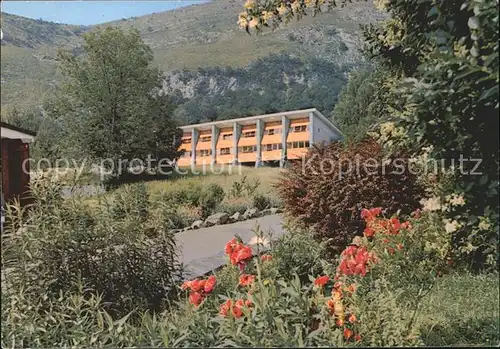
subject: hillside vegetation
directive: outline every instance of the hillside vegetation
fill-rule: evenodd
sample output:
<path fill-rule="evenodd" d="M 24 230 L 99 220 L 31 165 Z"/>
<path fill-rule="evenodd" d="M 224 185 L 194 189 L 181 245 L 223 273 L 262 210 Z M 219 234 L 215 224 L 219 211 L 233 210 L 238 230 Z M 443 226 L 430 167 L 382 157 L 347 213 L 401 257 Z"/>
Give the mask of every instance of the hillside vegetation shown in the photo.
<path fill-rule="evenodd" d="M 314 18 L 310 16 L 300 21 L 274 31 L 268 30 L 257 36 L 250 36 L 235 25 L 242 5 L 240 1 L 214 1 L 169 11 L 87 27 L 59 24 L 2 13 L 2 29 L 4 33 L 1 56 L 2 60 L 2 110 L 7 112 L 15 105 L 18 109 L 40 106 L 45 98 L 50 96 L 60 77 L 57 71 L 55 58 L 58 48 L 70 49 L 75 53 L 81 53 L 82 34 L 88 31 L 109 26 L 117 26 L 121 28 L 136 28 L 154 53 L 154 64 L 167 74 L 165 90 L 175 92 L 176 88 L 185 99 L 187 91 L 200 87 L 211 95 L 225 96 L 226 88 L 217 91 L 203 88 L 206 79 L 211 77 L 217 67 L 227 67 L 245 69 L 251 63 L 274 54 L 288 55 L 292 58 L 286 61 L 300 60 L 304 66 L 311 65 L 313 70 L 317 64 L 312 58 L 325 63 L 332 63 L 337 67 L 334 73 L 323 75 L 325 86 L 340 73 L 361 61 L 359 34 L 359 25 L 375 21 L 383 17 L 370 3 L 358 3 L 347 8 L 321 14 Z M 261 96 L 268 90 L 260 85 L 265 81 L 283 79 L 282 71 L 295 67 L 271 58 L 269 62 L 270 68 L 267 77 L 249 83 Z M 190 87 L 168 84 L 177 78 L 170 78 L 174 71 L 184 76 L 188 70 L 196 72 L 186 84 Z M 309 86 L 316 79 L 305 74 L 305 79 L 299 81 L 300 85 Z M 258 110 L 263 112 L 276 108 L 286 108 L 283 103 Z M 330 88 L 334 99 L 338 92 L 336 85 Z M 247 109 L 233 111 L 237 113 L 252 112 Z M 204 103 L 220 103 L 216 100 L 208 99 Z M 198 119 L 208 117 L 203 114 L 191 119 Z M 215 109 L 224 109 L 222 101 Z M 205 68 L 206 72 L 198 72 L 198 68 Z M 228 113 L 216 117 L 228 118 Z M 186 103 L 195 94 L 180 103 Z M 219 75 L 215 74 L 214 79 L 219 80 Z M 230 72 L 222 74 L 232 76 Z M 310 75 L 319 75 L 313 71 Z"/>

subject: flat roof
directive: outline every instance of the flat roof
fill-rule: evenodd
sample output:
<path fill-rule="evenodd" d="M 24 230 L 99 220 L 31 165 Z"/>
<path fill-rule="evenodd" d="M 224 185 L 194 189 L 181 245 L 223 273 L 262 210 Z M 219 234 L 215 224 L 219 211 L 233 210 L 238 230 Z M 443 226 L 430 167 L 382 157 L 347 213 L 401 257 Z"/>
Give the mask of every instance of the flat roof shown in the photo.
<path fill-rule="evenodd" d="M 36 132 L 31 131 L 23 128 L 12 125 L 9 124 L 4 122 L 0 122 L 2 128 L 5 128 L 22 133 L 23 133 L 30 136 L 36 136 Z"/>
<path fill-rule="evenodd" d="M 292 119 L 295 118 L 300 118 L 300 114 L 308 113 L 312 113 L 320 119 L 326 125 L 333 131 L 338 133 L 342 136 L 342 132 L 329 120 L 323 115 L 315 108 L 311 108 L 309 109 L 298 110 L 290 111 L 286 111 L 275 113 L 252 116 L 245 117 L 232 119 L 222 120 L 211 122 L 202 123 L 190 125 L 183 126 L 179 127 L 184 131 L 195 129 L 208 129 L 213 126 L 224 127 L 224 126 L 228 127 L 235 123 L 243 124 L 251 124 L 255 121 L 260 119 L 281 120 L 281 116 L 285 115 L 286 116 Z"/>

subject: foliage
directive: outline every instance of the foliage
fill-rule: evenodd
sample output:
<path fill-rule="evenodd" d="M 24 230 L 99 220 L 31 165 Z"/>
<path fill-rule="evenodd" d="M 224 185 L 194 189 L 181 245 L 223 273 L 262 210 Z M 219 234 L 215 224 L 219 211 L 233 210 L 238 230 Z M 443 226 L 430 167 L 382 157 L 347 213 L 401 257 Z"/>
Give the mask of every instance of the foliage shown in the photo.
<path fill-rule="evenodd" d="M 417 207 L 422 191 L 415 181 L 415 177 L 407 165 L 407 159 L 403 153 L 386 159 L 381 147 L 374 141 L 369 139 L 346 148 L 340 143 L 333 143 L 323 147 L 313 147 L 306 157 L 305 164 L 299 163 L 293 164 L 288 172 L 284 173 L 278 187 L 278 193 L 282 200 L 285 212 L 288 216 L 293 217 L 297 224 L 313 228 L 316 237 L 322 239 L 331 238 L 330 245 L 334 251 L 340 252 L 355 236 L 361 234 L 365 223 L 360 219 L 361 207 L 384 206 L 389 215 L 398 211 L 408 214 Z"/>
<path fill-rule="evenodd" d="M 22 217 L 23 212 L 13 211 L 14 218 L 4 229 L 4 251 L 9 257 L 6 267 L 10 268 L 12 276 L 8 280 L 7 287 L 16 290 L 25 287 L 27 298 L 33 297 L 32 292 L 54 297 L 76 291 L 72 288 L 80 279 L 86 291 L 99 295 L 108 311 L 116 315 L 125 315 L 135 309 L 162 310 L 165 306 L 165 300 L 176 293 L 175 283 L 181 278 L 182 268 L 178 261 L 175 239 L 155 217 L 147 214 L 148 207 L 141 207 L 145 200 L 140 186 L 135 190 L 128 188 L 120 196 L 119 210 L 112 204 L 103 203 L 91 209 L 84 204 L 83 200 L 75 198 L 70 201 L 60 199 L 60 185 L 52 183 L 33 184 L 34 206 Z M 129 204 L 135 201 L 139 204 L 131 207 L 123 204 Z"/>
<path fill-rule="evenodd" d="M 215 211 L 216 207 L 221 203 L 225 196 L 224 189 L 220 185 L 213 183 L 203 186 L 199 200 L 199 206 L 201 207 L 203 216 L 206 217 Z"/>
<path fill-rule="evenodd" d="M 132 185 L 128 184 L 121 187 L 115 191 L 112 200 L 111 210 L 112 214 L 115 219 L 123 219 L 132 216 L 138 216 L 142 221 L 147 218 L 149 202 L 149 196 L 146 185 L 142 183 Z"/>
<path fill-rule="evenodd" d="M 254 195 L 252 200 L 253 202 L 253 207 L 254 207 L 261 211 L 267 208 L 270 208 L 271 204 L 270 199 L 267 197 L 261 194 L 257 194 L 255 195 Z"/>
<path fill-rule="evenodd" d="M 366 51 L 387 66 L 398 71 L 401 78 L 394 92 L 402 103 L 398 113 L 393 111 L 393 117 L 398 126 L 405 130 L 407 136 L 398 142 L 420 154 L 424 146 L 432 146 L 432 158 L 448 160 L 443 166 L 454 174 L 454 186 L 437 195 L 447 196 L 455 194 L 464 196 L 465 205 L 454 208 L 448 215 L 448 219 L 460 221 L 461 227 L 453 236 L 458 252 L 476 268 L 496 266 L 498 239 L 498 182 L 499 159 L 497 145 L 499 141 L 498 94 L 498 4 L 494 1 L 450 1 L 439 3 L 428 1 L 392 1 L 385 5 L 392 19 L 378 26 L 365 29 Z M 476 161 L 463 161 L 459 159 L 480 159 L 480 163 L 476 170 Z M 401 35 L 400 28 L 405 28 L 405 36 Z M 490 223 L 484 226 L 483 219 Z M 480 223 L 487 229 L 479 228 Z"/>
<path fill-rule="evenodd" d="M 383 125 L 382 140 L 389 149 L 410 149 L 416 156 L 421 155 L 424 148 L 432 147 L 432 157 L 443 162 L 444 170 L 453 172 L 453 185 L 443 192 L 433 193 L 438 196 L 464 195 L 466 204 L 448 212 L 447 218 L 459 222 L 460 226 L 453 238 L 457 253 L 475 269 L 496 267 L 498 262 L 499 200 L 498 196 L 499 176 L 499 155 L 497 146 L 499 142 L 498 93 L 499 74 L 498 41 L 498 2 L 473 0 L 462 1 L 402 0 L 389 1 L 377 0 L 374 5 L 390 14 L 390 19 L 364 27 L 365 53 L 374 61 L 384 67 L 388 74 L 383 83 L 388 89 L 386 101 L 378 112 L 378 118 L 391 118 L 393 122 Z M 256 2 L 249 0 L 246 5 L 247 11 L 240 13 L 240 25 L 248 30 L 287 21 L 294 17 L 301 18 L 309 7 L 319 12 L 322 2 L 304 0 Z M 330 6 L 334 6 L 336 1 L 326 1 Z M 343 6 L 348 1 L 339 1 Z"/>
<path fill-rule="evenodd" d="M 337 280 L 343 282 L 342 304 L 345 308 L 345 321 L 340 327 L 334 312 L 329 311 L 335 296 L 330 279 L 335 273 L 335 266 L 322 260 L 323 246 L 307 238 L 307 232 L 297 232 L 280 237 L 261 258 L 259 245 L 250 255 L 246 246 L 236 238 L 226 246 L 229 262 L 223 269 L 208 277 L 200 278 L 185 283 L 185 298 L 181 297 L 174 307 L 162 313 L 145 312 L 139 309 L 121 318 L 109 314 L 102 299 L 77 280 L 69 293 L 49 294 L 34 281 L 23 285 L 11 281 L 17 272 L 1 269 L 12 287 L 2 287 L 2 347 L 63 346 L 142 346 L 157 347 L 274 346 L 386 346 L 454 344 L 471 344 L 498 343 L 498 299 L 493 296 L 498 294 L 497 275 L 471 276 L 443 276 L 427 295 L 420 297 L 415 291 L 433 284 L 442 261 L 441 244 L 427 245 L 428 240 L 438 242 L 446 234 L 438 215 L 432 212 L 410 220 L 411 227 L 402 222 L 397 235 L 394 229 L 379 230 L 370 237 L 358 238 L 354 242 L 376 251 L 378 263 L 371 266 L 365 277 L 353 275 Z M 369 226 L 373 227 L 389 221 L 394 228 L 395 220 L 378 218 Z M 405 249 L 396 249 L 394 254 L 386 252 L 387 248 L 402 242 Z M 421 299 L 417 312 L 406 299 Z M 47 192 L 45 202 L 49 204 L 51 195 Z M 355 282 L 357 287 L 343 289 Z M 400 256 L 407 255 L 412 264 Z M 258 237 L 263 238 L 262 232 L 257 232 Z M 290 270 L 291 265 L 299 269 Z M 37 276 L 44 274 L 37 270 Z"/>
<path fill-rule="evenodd" d="M 84 35 L 84 56 L 77 57 L 69 52 L 59 53 L 60 66 L 66 81 L 59 91 L 61 100 L 58 113 L 66 116 L 66 120 L 71 125 L 72 135 L 87 155 L 93 159 L 104 160 L 104 165 L 112 174 L 115 179 L 123 174 L 128 167 L 135 164 L 130 162 L 134 159 L 145 161 L 148 156 L 152 156 L 154 160 L 166 159 L 173 160 L 178 156 L 177 148 L 180 143 L 179 131 L 170 118 L 173 109 L 167 97 L 159 93 L 162 81 L 161 75 L 157 69 L 150 67 L 153 59 L 151 50 L 142 40 L 137 31 L 124 32 L 118 29 L 108 28 L 102 31 L 94 31 Z"/>
<path fill-rule="evenodd" d="M 366 136 L 367 132 L 372 130 L 380 121 L 381 116 L 379 110 L 381 105 L 384 105 L 385 101 L 386 89 L 383 84 L 384 76 L 384 71 L 380 69 L 375 70 L 373 69 L 358 69 L 351 73 L 347 84 L 342 91 L 332 113 L 332 120 L 342 131 L 345 137 L 349 141 L 360 141 Z"/>

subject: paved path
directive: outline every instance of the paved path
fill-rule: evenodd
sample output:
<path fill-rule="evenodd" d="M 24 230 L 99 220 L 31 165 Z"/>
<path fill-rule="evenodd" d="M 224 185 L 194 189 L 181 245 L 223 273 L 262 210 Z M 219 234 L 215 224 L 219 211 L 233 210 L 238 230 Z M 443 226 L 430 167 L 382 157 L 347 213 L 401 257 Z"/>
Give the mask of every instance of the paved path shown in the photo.
<path fill-rule="evenodd" d="M 276 238 L 284 234 L 284 230 L 281 223 L 281 215 L 270 215 L 231 224 L 221 225 L 187 231 L 176 234 L 177 241 L 182 250 L 181 260 L 186 267 L 186 271 L 189 278 L 199 276 L 209 272 L 225 264 L 227 257 L 225 256 L 224 249 L 227 242 L 233 238 L 236 234 L 242 238 L 246 244 L 255 236 L 254 230 L 258 224 L 266 237 L 270 234 L 272 239 Z"/>

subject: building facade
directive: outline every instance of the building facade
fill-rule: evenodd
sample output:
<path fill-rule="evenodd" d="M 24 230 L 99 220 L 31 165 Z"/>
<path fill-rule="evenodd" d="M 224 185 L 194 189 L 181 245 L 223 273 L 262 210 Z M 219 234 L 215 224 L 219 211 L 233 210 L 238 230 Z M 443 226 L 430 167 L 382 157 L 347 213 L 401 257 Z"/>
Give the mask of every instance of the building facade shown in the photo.
<path fill-rule="evenodd" d="M 267 162 L 279 161 L 281 166 L 288 160 L 300 159 L 314 143 L 329 142 L 342 139 L 342 134 L 328 119 L 315 109 L 301 110 L 254 116 L 185 126 L 181 127 L 183 133 L 181 145 L 179 149 L 185 151 L 176 164 L 181 167 L 188 166 L 218 164 L 255 163 L 255 167 Z"/>
<path fill-rule="evenodd" d="M 2 174 L 2 201 L 7 202 L 15 198 L 19 199 L 22 204 L 26 204 L 29 200 L 29 183 L 30 179 L 29 170 L 29 162 L 24 160 L 29 159 L 29 144 L 33 142 L 36 134 L 32 132 L 1 122 L 1 161 L 0 165 Z"/>

